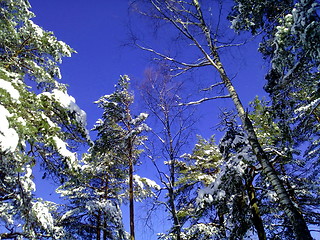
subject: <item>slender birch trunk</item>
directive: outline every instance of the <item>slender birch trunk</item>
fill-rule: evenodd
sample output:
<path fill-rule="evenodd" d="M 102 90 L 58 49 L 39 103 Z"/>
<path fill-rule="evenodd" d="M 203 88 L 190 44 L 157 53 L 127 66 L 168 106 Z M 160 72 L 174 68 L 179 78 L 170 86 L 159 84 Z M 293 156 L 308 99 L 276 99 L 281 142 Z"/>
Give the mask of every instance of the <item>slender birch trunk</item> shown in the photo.
<path fill-rule="evenodd" d="M 198 15 L 198 19 L 200 22 L 202 31 L 205 36 L 207 42 L 210 50 L 210 56 L 205 52 L 202 47 L 198 45 L 208 61 L 219 73 L 221 79 L 224 84 L 225 85 L 236 108 L 240 119 L 244 128 L 248 135 L 248 139 L 253 151 L 262 167 L 262 171 L 270 182 L 274 189 L 279 199 L 280 204 L 292 224 L 297 240 L 312 240 L 311 235 L 303 216 L 301 212 L 296 208 L 278 175 L 261 146 L 256 135 L 252 122 L 248 117 L 237 93 L 233 85 L 224 68 L 219 56 L 218 51 L 211 37 L 211 32 L 208 26 L 206 24 L 198 0 L 193 0 L 193 4 L 197 10 Z M 196 44 L 200 44 L 197 41 Z"/>
<path fill-rule="evenodd" d="M 297 240 L 312 240 L 312 238 L 309 230 L 302 214 L 294 205 L 288 193 L 285 188 L 283 183 L 278 176 L 276 171 L 270 162 L 266 154 L 263 150 L 259 142 L 255 132 L 251 121 L 248 117 L 241 102 L 235 89 L 230 80 L 226 74 L 218 57 L 216 52 L 216 60 L 214 66 L 218 66 L 217 70 L 219 71 L 222 80 L 227 88 L 237 110 L 239 118 L 241 119 L 242 124 L 248 135 L 248 139 L 253 151 L 262 167 L 262 171 L 270 182 L 274 189 L 276 193 L 280 203 L 283 209 L 292 224 Z"/>
<path fill-rule="evenodd" d="M 190 64 L 179 61 L 173 58 L 157 52 L 152 49 L 141 47 L 146 50 L 158 55 L 164 59 L 180 65 L 186 70 L 209 65 L 213 66 L 218 72 L 223 84 L 226 88 L 235 106 L 243 127 L 248 135 L 248 139 L 254 153 L 262 167 L 262 171 L 273 187 L 279 199 L 280 205 L 292 224 L 296 239 L 301 240 L 312 240 L 311 235 L 303 216 L 299 209 L 295 206 L 284 186 L 283 182 L 280 180 L 276 171 L 269 160 L 267 155 L 263 150 L 256 135 L 252 122 L 248 117 L 237 93 L 232 83 L 225 70 L 220 58 L 216 44 L 216 40 L 212 38 L 213 34 L 210 28 L 205 22 L 200 4 L 198 0 L 187 1 L 167 0 L 169 1 L 159 0 L 150 0 L 151 3 L 160 14 L 160 17 L 169 22 L 183 35 L 192 42 L 194 46 L 198 48 L 206 61 L 202 61 L 198 64 Z M 204 44 L 197 39 L 202 39 L 202 35 L 206 43 Z M 190 32 L 196 28 L 202 32 Z M 193 4 L 195 11 L 189 8 Z"/>

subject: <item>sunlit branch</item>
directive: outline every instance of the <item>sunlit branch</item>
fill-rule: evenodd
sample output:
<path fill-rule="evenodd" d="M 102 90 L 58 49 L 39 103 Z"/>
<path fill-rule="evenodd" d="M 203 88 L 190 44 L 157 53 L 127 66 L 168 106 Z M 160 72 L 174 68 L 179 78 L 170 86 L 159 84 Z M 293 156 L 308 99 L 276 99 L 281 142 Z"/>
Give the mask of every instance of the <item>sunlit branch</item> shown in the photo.
<path fill-rule="evenodd" d="M 212 85 L 207 88 L 202 89 L 199 91 L 210 91 L 214 88 L 221 85 L 225 85 L 224 84 L 223 82 L 220 82 L 216 83 Z"/>
<path fill-rule="evenodd" d="M 136 44 L 137 46 L 143 50 L 151 52 L 159 56 L 165 60 L 173 62 L 178 64 L 182 66 L 184 66 L 190 69 L 190 68 L 206 66 L 211 65 L 208 61 L 204 60 L 199 63 L 196 63 L 192 64 L 179 61 L 174 58 L 168 56 L 158 52 L 153 49 L 144 47 L 138 44 Z"/>
<path fill-rule="evenodd" d="M 184 105 L 185 106 L 193 105 L 197 105 L 203 102 L 211 100 L 218 99 L 231 98 L 231 96 L 230 95 L 226 95 L 224 96 L 218 96 L 207 98 L 203 98 L 197 101 L 187 102 L 189 103 L 184 103 L 178 104 L 182 106 Z"/>

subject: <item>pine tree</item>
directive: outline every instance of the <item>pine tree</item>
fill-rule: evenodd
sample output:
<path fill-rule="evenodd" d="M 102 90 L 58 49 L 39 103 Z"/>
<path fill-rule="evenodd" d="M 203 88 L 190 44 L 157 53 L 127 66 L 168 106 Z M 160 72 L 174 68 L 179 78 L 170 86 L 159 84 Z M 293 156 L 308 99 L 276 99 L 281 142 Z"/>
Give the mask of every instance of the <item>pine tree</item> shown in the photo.
<path fill-rule="evenodd" d="M 182 155 L 184 160 L 177 163 L 177 167 L 179 170 L 179 177 L 177 180 L 177 191 L 178 213 L 179 219 L 183 227 L 183 231 L 182 233 L 183 239 L 218 239 L 223 237 L 224 222 L 220 222 L 220 218 L 216 219 L 213 215 L 217 216 L 216 210 L 213 206 L 214 198 L 211 192 L 210 187 L 214 181 L 219 169 L 222 159 L 221 155 L 213 137 L 208 140 L 198 136 L 198 140 L 191 154 L 186 154 Z"/>
<path fill-rule="evenodd" d="M 140 152 L 137 148 L 145 137 L 139 136 L 142 132 L 148 129 L 147 125 L 143 121 L 147 118 L 147 114 L 141 113 L 137 118 L 133 118 L 131 114 L 131 108 L 134 98 L 133 94 L 129 90 L 129 78 L 125 75 L 120 78 L 116 87 L 116 91 L 112 94 L 101 97 L 97 102 L 104 111 L 102 117 L 105 120 L 98 123 L 94 129 L 99 132 L 99 139 L 94 146 L 99 149 L 111 149 L 114 154 L 119 157 L 128 170 L 129 182 L 129 196 L 130 218 L 130 240 L 135 240 L 134 215 L 134 165 L 137 164 L 138 157 Z"/>
<path fill-rule="evenodd" d="M 134 99 L 134 95 L 130 91 L 130 81 L 129 77 L 125 75 L 120 77 L 115 90 L 112 94 L 103 96 L 96 102 L 103 111 L 101 119 L 97 120 L 93 130 L 97 132 L 97 138 L 87 154 L 85 154 L 82 162 L 81 171 L 74 175 L 74 179 L 66 183 L 60 188 L 59 192 L 69 200 L 72 206 L 68 206 L 63 218 L 65 227 L 72 232 L 80 239 L 86 239 L 94 236 L 97 240 L 101 239 L 105 240 L 110 239 L 134 239 L 134 201 L 139 201 L 153 196 L 153 189 L 159 187 L 156 183 L 146 178 L 143 178 L 135 174 L 134 167 L 138 163 L 138 159 L 141 152 L 140 146 L 146 138 L 141 134 L 150 129 L 144 122 L 148 116 L 146 113 L 140 113 L 135 119 L 131 113 L 131 109 Z M 122 223 L 122 215 L 120 207 L 123 201 L 129 201 L 130 211 L 130 236 L 125 232 Z"/>
<path fill-rule="evenodd" d="M 61 78 L 58 66 L 64 56 L 71 56 L 73 50 L 63 42 L 57 40 L 53 33 L 44 30 L 30 20 L 35 16 L 30 10 L 30 4 L 26 1 L 20 0 L 16 1 L 4 0 L 0 2 L 0 138 L 0 181 L 1 185 L 0 202 L 1 211 L 0 216 L 3 233 L 0 234 L 0 238 L 13 239 L 22 238 L 31 239 L 40 238 L 44 239 L 61 237 L 65 234 L 58 225 L 55 215 L 57 208 L 56 204 L 33 196 L 36 187 L 33 181 L 33 167 L 37 164 L 41 164 L 51 176 L 63 180 L 70 173 L 77 170 L 77 159 L 75 153 L 70 151 L 70 147 L 75 146 L 80 142 L 87 142 L 88 136 L 85 127 L 86 123 L 85 114 L 75 103 L 75 99 L 67 94 L 65 85 L 58 82 L 57 79 Z"/>
<path fill-rule="evenodd" d="M 61 224 L 65 227 L 66 231 L 71 235 L 72 239 L 115 239 L 127 239 L 127 234 L 124 229 L 122 221 L 122 213 L 120 207 L 123 200 L 124 189 L 126 185 L 127 172 L 122 159 L 115 155 L 110 151 L 106 150 L 97 152 L 94 152 L 92 147 L 89 152 L 83 156 L 81 170 L 72 178 L 61 186 L 57 191 L 68 201 L 65 205 L 64 213 L 60 220 Z"/>

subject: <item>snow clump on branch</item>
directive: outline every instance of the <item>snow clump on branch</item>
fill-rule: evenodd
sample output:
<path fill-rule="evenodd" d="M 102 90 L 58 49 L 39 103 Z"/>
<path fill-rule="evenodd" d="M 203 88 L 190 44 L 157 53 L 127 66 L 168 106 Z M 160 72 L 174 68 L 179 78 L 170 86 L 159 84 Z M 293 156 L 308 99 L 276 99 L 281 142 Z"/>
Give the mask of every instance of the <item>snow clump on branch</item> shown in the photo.
<path fill-rule="evenodd" d="M 12 116 L 9 112 L 4 106 L 0 105 L 0 151 L 3 152 L 14 152 L 17 146 L 19 141 L 19 137 L 16 131 L 12 128 L 10 128 L 8 119 L 7 118 Z"/>

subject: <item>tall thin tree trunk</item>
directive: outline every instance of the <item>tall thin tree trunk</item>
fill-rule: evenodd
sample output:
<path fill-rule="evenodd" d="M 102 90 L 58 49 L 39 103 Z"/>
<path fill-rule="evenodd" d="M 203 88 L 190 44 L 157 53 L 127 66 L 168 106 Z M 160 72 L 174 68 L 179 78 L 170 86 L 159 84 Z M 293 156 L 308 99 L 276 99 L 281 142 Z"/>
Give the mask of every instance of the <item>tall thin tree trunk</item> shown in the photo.
<path fill-rule="evenodd" d="M 104 211 L 103 226 L 103 240 L 107 240 L 108 235 L 108 231 L 107 229 L 108 225 L 106 215 L 107 215 Z M 106 174 L 105 179 L 104 196 L 105 200 L 109 199 L 108 198 L 109 185 L 109 181 L 108 174 Z"/>
<path fill-rule="evenodd" d="M 218 55 L 215 52 L 215 65 L 220 74 L 221 78 L 226 86 L 233 101 L 238 112 L 238 116 L 241 118 L 242 124 L 248 135 L 248 139 L 253 151 L 262 167 L 262 170 L 270 182 L 274 189 L 277 194 L 280 203 L 284 211 L 290 220 L 294 230 L 297 240 L 312 240 L 312 238 L 309 230 L 302 214 L 294 205 L 290 197 L 278 175 L 276 171 L 270 162 L 266 154 L 263 150 L 259 142 L 257 137 L 253 126 L 251 121 L 248 117 L 241 102 L 235 89 L 230 80 L 226 74 Z"/>
<path fill-rule="evenodd" d="M 239 116 L 242 122 L 242 124 L 248 135 L 248 139 L 253 151 L 262 167 L 263 172 L 270 182 L 278 196 L 281 205 L 288 218 L 289 218 L 294 230 L 297 240 L 312 240 L 312 238 L 309 230 L 302 214 L 294 205 L 290 197 L 278 175 L 276 171 L 270 162 L 266 154 L 263 150 L 259 142 L 257 137 L 253 126 L 251 121 L 248 117 L 241 102 L 235 89 L 230 80 L 226 74 L 221 62 L 220 61 L 217 52 L 214 53 L 215 59 L 214 65 L 219 72 L 220 76 L 228 90 L 231 97 L 237 110 Z M 211 62 L 213 60 L 210 58 Z"/>
<path fill-rule="evenodd" d="M 135 235 L 134 218 L 134 202 L 133 185 L 133 165 L 134 164 L 130 163 L 129 170 L 129 189 L 130 207 L 130 240 L 134 240 L 135 239 Z"/>
<path fill-rule="evenodd" d="M 252 175 L 254 170 L 252 169 L 250 169 L 248 175 L 247 173 L 246 185 L 246 189 L 249 199 L 252 216 L 253 225 L 255 226 L 255 230 L 256 228 L 258 234 L 259 240 L 267 240 L 266 235 L 262 219 L 261 220 L 260 210 L 257 201 L 255 191 L 253 184 L 253 182 L 254 176 Z"/>
<path fill-rule="evenodd" d="M 133 165 L 132 150 L 132 146 L 131 139 L 129 139 L 129 178 L 129 195 L 130 221 L 130 240 L 135 240 L 135 234 L 134 217 L 134 201 L 133 182 Z"/>
<path fill-rule="evenodd" d="M 107 240 L 108 235 L 107 226 L 107 220 L 108 219 L 104 218 L 103 223 L 103 240 Z"/>
<path fill-rule="evenodd" d="M 97 219 L 96 234 L 96 240 L 101 240 L 100 228 L 101 222 L 101 215 L 100 210 L 97 215 Z"/>
<path fill-rule="evenodd" d="M 177 215 L 177 213 L 175 203 L 175 197 L 174 193 L 175 183 L 175 166 L 176 162 L 174 154 L 173 143 L 173 141 L 171 133 L 170 121 L 169 116 L 167 112 L 165 112 L 166 118 L 165 116 L 166 122 L 166 130 L 168 135 L 169 143 L 169 148 L 170 166 L 169 164 L 170 170 L 170 181 L 168 190 L 169 198 L 169 205 L 171 209 L 171 213 L 173 218 L 173 225 L 174 223 L 173 232 L 176 236 L 176 240 L 181 240 L 181 227 L 179 219 Z"/>
<path fill-rule="evenodd" d="M 311 235 L 303 216 L 301 212 L 296 208 L 278 175 L 261 146 L 256 135 L 254 128 L 251 121 L 248 117 L 237 93 L 230 79 L 226 73 L 214 42 L 212 38 L 210 29 L 206 24 L 198 0 L 193 0 L 193 4 L 197 10 L 200 26 L 205 37 L 210 51 L 209 55 L 198 42 L 193 37 L 192 39 L 208 61 L 218 72 L 222 81 L 227 89 L 232 100 L 237 110 L 239 118 L 240 118 L 243 126 L 248 135 L 248 139 L 254 153 L 262 167 L 262 171 L 268 179 L 276 192 L 281 206 L 292 224 L 297 240 L 312 240 Z"/>
<path fill-rule="evenodd" d="M 174 195 L 174 191 L 173 186 L 170 186 L 168 190 L 169 198 L 169 202 L 170 208 L 173 219 L 174 226 L 173 228 L 173 232 L 176 237 L 177 240 L 181 240 L 181 226 L 179 220 L 177 216 L 177 214 L 174 201 L 175 199 Z"/>
<path fill-rule="evenodd" d="M 134 138 L 132 137 L 128 137 L 127 142 L 127 158 L 129 166 L 129 205 L 130 225 L 130 240 L 135 240 L 135 232 L 134 211 L 134 191 L 133 180 L 133 176 L 134 168 L 133 170 L 134 160 L 134 148 L 133 150 L 134 142 Z M 132 119 L 131 117 L 130 110 L 130 103 L 128 102 L 124 104 L 126 104 L 126 120 L 127 122 L 125 123 L 128 133 L 131 133 L 132 129 L 130 123 Z"/>

